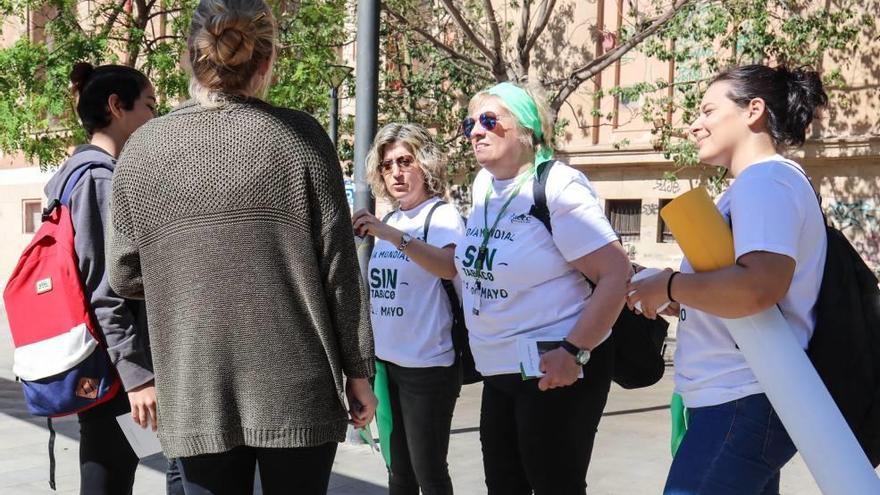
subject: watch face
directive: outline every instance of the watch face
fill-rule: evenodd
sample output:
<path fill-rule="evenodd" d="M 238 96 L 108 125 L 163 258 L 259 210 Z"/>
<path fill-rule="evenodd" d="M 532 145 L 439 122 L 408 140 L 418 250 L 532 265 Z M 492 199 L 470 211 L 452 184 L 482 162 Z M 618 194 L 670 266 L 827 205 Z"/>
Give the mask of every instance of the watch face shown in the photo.
<path fill-rule="evenodd" d="M 581 365 L 586 365 L 590 358 L 590 351 L 585 350 L 581 350 L 577 355 L 576 357 L 576 361 Z"/>

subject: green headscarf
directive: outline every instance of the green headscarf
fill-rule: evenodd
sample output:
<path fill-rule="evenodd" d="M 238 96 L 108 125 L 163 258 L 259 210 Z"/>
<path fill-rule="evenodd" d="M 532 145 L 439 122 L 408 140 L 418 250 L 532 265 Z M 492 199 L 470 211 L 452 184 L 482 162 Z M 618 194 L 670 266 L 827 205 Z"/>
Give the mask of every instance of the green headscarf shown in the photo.
<path fill-rule="evenodd" d="M 518 121 L 520 126 L 531 130 L 539 141 L 543 140 L 542 122 L 535 102 L 527 92 L 518 86 L 509 82 L 502 82 L 482 92 L 500 98 L 505 105 Z M 543 144 L 539 144 L 535 152 L 534 166 L 553 158 L 553 149 Z"/>

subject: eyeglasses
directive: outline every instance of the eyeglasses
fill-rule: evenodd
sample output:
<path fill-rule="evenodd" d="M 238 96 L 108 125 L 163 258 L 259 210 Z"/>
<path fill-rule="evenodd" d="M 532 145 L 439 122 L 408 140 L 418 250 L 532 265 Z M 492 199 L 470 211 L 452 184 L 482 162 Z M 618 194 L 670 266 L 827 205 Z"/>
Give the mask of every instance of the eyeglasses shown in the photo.
<path fill-rule="evenodd" d="M 499 117 L 494 112 L 486 112 L 479 115 L 478 119 L 482 127 L 488 131 L 494 130 L 498 124 Z M 476 120 L 470 117 L 466 117 L 463 121 L 462 125 L 464 136 L 469 139 L 476 124 Z"/>
<path fill-rule="evenodd" d="M 409 155 L 404 155 L 392 160 L 388 159 L 380 162 L 379 168 L 382 174 L 388 174 L 392 172 L 392 168 L 395 163 L 400 171 L 407 170 L 411 168 L 415 162 L 415 158 Z"/>

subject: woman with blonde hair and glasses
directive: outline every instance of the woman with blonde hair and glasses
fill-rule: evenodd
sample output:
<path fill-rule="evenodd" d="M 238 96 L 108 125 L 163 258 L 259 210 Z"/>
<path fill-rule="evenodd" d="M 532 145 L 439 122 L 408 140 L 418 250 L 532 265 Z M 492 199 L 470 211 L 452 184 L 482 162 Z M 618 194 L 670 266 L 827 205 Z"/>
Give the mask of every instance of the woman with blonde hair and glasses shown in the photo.
<path fill-rule="evenodd" d="M 337 443 L 344 440 L 348 421 L 360 427 L 370 422 L 377 404 L 368 380 L 373 374 L 373 341 L 351 232 L 341 170 L 332 144 L 321 126 L 308 114 L 271 105 L 259 99 L 266 93 L 275 56 L 276 21 L 264 0 L 202 0 L 194 12 L 188 44 L 193 99 L 134 133 L 122 153 L 113 182 L 108 262 L 112 287 L 123 297 L 146 299 L 155 369 L 160 439 L 166 455 L 179 458 L 186 494 L 253 493 L 255 466 L 259 467 L 263 493 L 326 494 Z"/>
<path fill-rule="evenodd" d="M 419 495 L 444 495 L 453 493 L 446 459 L 453 411 L 462 383 L 462 375 L 452 338 L 453 312 L 443 281 L 457 276 L 452 257 L 457 243 L 464 230 L 464 224 L 456 208 L 442 200 L 446 193 L 446 166 L 442 155 L 428 131 L 416 124 L 388 124 L 378 132 L 368 158 L 368 178 L 376 196 L 390 201 L 396 209 L 383 221 L 363 209 L 353 216 L 354 231 L 360 236 L 371 235 L 377 239 L 369 265 L 369 284 L 372 320 L 377 359 L 386 372 L 392 423 L 379 425 L 386 435 L 390 429 L 389 487 L 392 495 Z"/>
<path fill-rule="evenodd" d="M 624 305 L 626 283 L 631 273 L 631 266 L 605 215 L 593 187 L 582 173 L 552 158 L 552 118 L 545 101 L 536 92 L 503 82 L 473 96 L 462 128 L 481 167 L 473 185 L 473 209 L 467 224 L 466 237 L 456 246 L 456 265 L 463 282 L 462 295 L 471 348 L 478 369 L 484 376 L 480 429 L 487 488 L 490 495 L 582 495 L 596 431 L 610 389 L 609 349 L 602 345 Z M 540 357 L 541 379 L 524 379 L 518 346 L 541 340 L 541 348 L 555 347 Z M 544 201 L 535 194 L 543 190 Z M 596 286 L 591 291 L 588 279 Z"/>

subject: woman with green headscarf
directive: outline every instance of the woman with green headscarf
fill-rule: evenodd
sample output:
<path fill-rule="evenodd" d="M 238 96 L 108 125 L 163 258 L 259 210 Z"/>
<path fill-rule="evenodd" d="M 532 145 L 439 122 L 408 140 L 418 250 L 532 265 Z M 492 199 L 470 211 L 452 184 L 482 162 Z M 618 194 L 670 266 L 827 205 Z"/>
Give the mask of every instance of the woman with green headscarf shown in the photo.
<path fill-rule="evenodd" d="M 626 283 L 631 273 L 630 264 L 606 217 L 594 189 L 582 173 L 552 158 L 552 118 L 543 98 L 512 83 L 501 83 L 477 94 L 471 101 L 462 127 L 482 168 L 473 182 L 473 208 L 467 224 L 466 235 L 456 246 L 455 262 L 463 283 L 462 297 L 473 355 L 484 380 L 480 430 L 488 494 L 585 494 L 586 474 L 598 425 L 610 386 L 610 351 L 602 345 L 624 304 Z M 530 345 L 540 353 L 539 378 L 529 378 L 521 356 Z"/>

